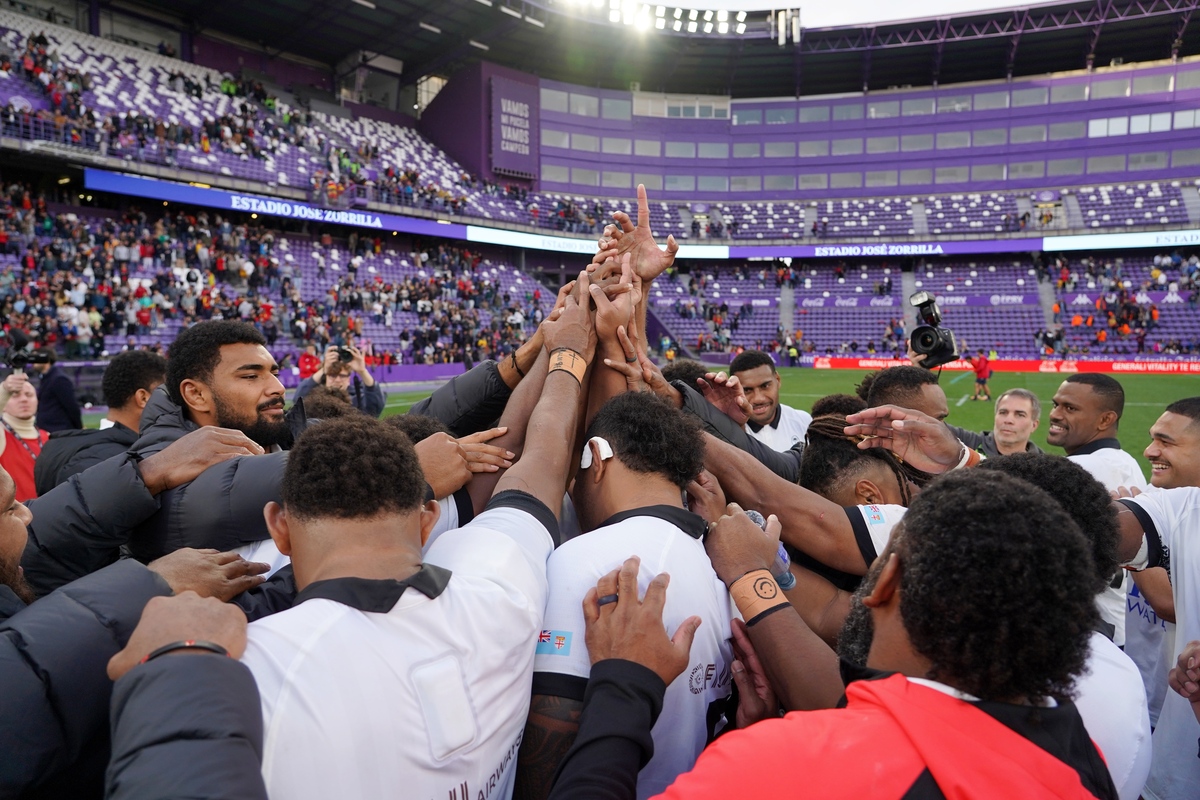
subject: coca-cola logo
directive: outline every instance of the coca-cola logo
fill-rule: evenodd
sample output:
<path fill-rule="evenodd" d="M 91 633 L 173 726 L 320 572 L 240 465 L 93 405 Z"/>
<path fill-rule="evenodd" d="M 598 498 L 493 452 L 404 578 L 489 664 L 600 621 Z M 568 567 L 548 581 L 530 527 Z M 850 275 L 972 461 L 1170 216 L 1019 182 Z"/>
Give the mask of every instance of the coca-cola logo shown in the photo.
<path fill-rule="evenodd" d="M 847 298 L 835 298 L 835 307 L 858 307 L 858 297 L 849 297 Z"/>
<path fill-rule="evenodd" d="M 804 307 L 824 307 L 826 303 L 825 298 L 804 298 L 800 304 Z"/>
<path fill-rule="evenodd" d="M 870 306 L 877 307 L 881 307 L 883 306 L 890 307 L 895 305 L 895 298 L 888 296 L 886 297 L 873 297 L 870 301 Z"/>

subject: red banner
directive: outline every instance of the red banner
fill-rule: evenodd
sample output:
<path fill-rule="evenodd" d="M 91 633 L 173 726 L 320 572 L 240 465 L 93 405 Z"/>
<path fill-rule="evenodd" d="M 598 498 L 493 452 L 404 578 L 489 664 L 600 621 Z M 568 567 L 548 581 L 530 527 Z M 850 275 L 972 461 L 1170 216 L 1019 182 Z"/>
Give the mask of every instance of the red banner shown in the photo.
<path fill-rule="evenodd" d="M 1200 361 L 1090 361 L 994 360 L 989 362 L 991 369 L 996 372 L 1027 372 L 1060 373 L 1091 372 L 1135 374 L 1200 374 Z M 907 360 L 867 358 L 817 357 L 812 362 L 812 367 L 818 369 L 875 370 L 910 364 Z M 945 365 L 942 369 L 954 371 L 967 371 L 972 369 L 969 362 L 960 360 Z"/>

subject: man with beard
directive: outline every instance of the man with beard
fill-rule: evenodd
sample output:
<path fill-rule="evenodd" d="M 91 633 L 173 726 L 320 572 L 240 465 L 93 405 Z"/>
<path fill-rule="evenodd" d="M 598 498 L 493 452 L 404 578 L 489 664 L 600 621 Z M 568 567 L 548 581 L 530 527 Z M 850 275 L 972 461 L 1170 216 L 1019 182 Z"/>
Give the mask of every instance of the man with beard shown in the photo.
<path fill-rule="evenodd" d="M 849 671 L 843 708 L 791 713 L 721 737 L 662 795 L 662 799 L 791 796 L 802 786 L 805 793 L 823 797 L 1008 797 L 1117 798 L 1110 776 L 1069 697 L 1085 664 L 1092 627 L 1099 620 L 1092 600 L 1098 579 L 1089 543 L 1062 507 L 1041 489 L 1009 476 L 967 472 L 937 479 L 918 497 L 867 576 L 860 595 L 873 627 L 865 668 Z M 654 615 L 637 615 L 637 593 L 623 575 L 607 575 L 585 600 L 593 678 L 575 746 L 564 761 L 551 797 L 579 800 L 613 796 L 612 787 L 631 785 L 638 763 L 644 763 L 650 741 L 643 728 L 657 716 L 664 688 L 688 664 Z M 774 537 L 749 537 L 753 524 L 733 508 L 716 525 L 709 538 L 725 538 L 740 557 L 713 563 L 752 627 L 795 616 L 776 612 L 780 596 L 768 570 Z M 616 590 L 618 601 L 599 607 L 598 595 Z M 630 618 L 642 624 L 629 631 Z"/>
<path fill-rule="evenodd" d="M 292 433 L 284 413 L 284 388 L 277 377 L 278 367 L 262 336 L 251 324 L 234 321 L 201 322 L 181 332 L 170 348 L 166 384 L 154 392 L 141 417 L 141 436 L 130 450 L 142 459 L 161 451 L 190 432 L 211 426 L 239 431 L 267 452 L 259 457 L 233 457 L 159 497 L 159 511 L 134 529 L 131 536 L 91 542 L 84 555 L 71 530 L 58 526 L 37 530 L 21 562 L 36 593 L 40 596 L 117 560 L 124 545 L 144 564 L 185 546 L 236 552 L 249 560 L 267 562 L 273 573 L 288 561 L 275 548 L 261 522 L 261 509 L 269 500 L 277 498 L 286 456 L 281 450 L 291 445 Z M 79 496 L 71 496 L 68 508 L 85 515 L 88 507 Z M 118 485 L 111 488 L 116 496 L 131 487 Z"/>

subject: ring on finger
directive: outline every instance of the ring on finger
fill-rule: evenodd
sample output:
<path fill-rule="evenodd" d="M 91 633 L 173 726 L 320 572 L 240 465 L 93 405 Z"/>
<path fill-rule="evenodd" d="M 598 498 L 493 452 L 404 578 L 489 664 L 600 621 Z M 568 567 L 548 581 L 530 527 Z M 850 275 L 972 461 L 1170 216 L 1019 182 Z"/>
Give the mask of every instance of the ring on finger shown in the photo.
<path fill-rule="evenodd" d="M 619 598 L 617 594 L 610 594 L 600 597 L 598 600 L 598 605 L 603 606 L 617 603 Z"/>

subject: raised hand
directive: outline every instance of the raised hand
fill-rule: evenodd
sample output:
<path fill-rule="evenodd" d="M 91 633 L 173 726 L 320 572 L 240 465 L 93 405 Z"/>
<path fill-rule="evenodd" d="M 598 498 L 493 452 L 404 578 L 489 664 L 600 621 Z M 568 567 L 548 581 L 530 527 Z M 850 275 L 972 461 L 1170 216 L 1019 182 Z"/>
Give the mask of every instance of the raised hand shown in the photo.
<path fill-rule="evenodd" d="M 235 552 L 219 552 L 214 549 L 202 549 L 182 548 L 151 562 L 146 567 L 161 576 L 176 594 L 191 591 L 202 597 L 213 597 L 224 602 L 266 580 L 263 576 L 270 568 L 269 564 L 246 561 Z"/>
<path fill-rule="evenodd" d="M 140 663 L 145 656 L 167 644 L 187 640 L 211 642 L 224 647 L 232 658 L 240 658 L 245 651 L 247 640 L 247 619 L 240 608 L 211 598 L 203 598 L 192 592 L 185 592 L 173 597 L 155 597 L 148 602 L 135 629 L 125 647 L 110 659 L 107 669 L 110 679 L 116 681 Z M 178 657 L 168 653 L 165 658 Z"/>
<path fill-rule="evenodd" d="M 507 433 L 508 427 L 499 427 L 465 436 L 457 440 L 465 456 L 468 468 L 472 473 L 495 472 L 503 468 L 511 467 L 516 454 L 504 448 L 485 443 Z"/>
<path fill-rule="evenodd" d="M 679 247 L 673 236 L 668 236 L 665 250 L 658 248 L 650 228 L 648 200 L 644 185 L 639 184 L 637 191 L 638 210 L 636 227 L 626 213 L 618 211 L 613 215 L 619 229 L 601 240 L 601 248 L 592 261 L 594 265 L 599 265 L 612 256 L 633 255 L 633 270 L 643 282 L 652 281 L 672 266 Z"/>
<path fill-rule="evenodd" d="M 585 639 L 592 664 L 608 659 L 621 659 L 635 662 L 653 671 L 668 685 L 689 666 L 690 648 L 702 619 L 693 615 L 683 622 L 672 637 L 668 638 L 662 619 L 666 593 L 670 578 L 666 573 L 658 575 L 651 581 L 643 600 L 638 600 L 638 572 L 641 560 L 631 556 L 620 568 L 602 577 L 596 587 L 589 589 L 583 601 L 583 609 L 586 625 Z M 606 598 L 616 597 L 616 601 L 598 605 L 601 597 Z"/>
<path fill-rule="evenodd" d="M 632 270 L 632 259 L 628 253 L 620 258 L 620 277 L 616 289 L 610 293 L 610 287 L 602 288 L 594 283 L 589 285 L 589 291 L 596 308 L 596 334 L 602 342 L 610 344 L 615 341 L 618 327 L 627 327 L 633 318 L 634 310 L 641 299 L 641 283 Z"/>
<path fill-rule="evenodd" d="M 546 351 L 552 352 L 557 349 L 566 348 L 581 354 L 586 360 L 590 361 L 596 350 L 597 335 L 590 306 L 590 281 L 587 272 L 583 270 L 577 280 L 577 287 L 583 302 L 570 295 L 565 299 L 562 311 L 558 318 L 543 325 Z"/>
<path fill-rule="evenodd" d="M 736 504 L 731 503 L 727 506 L 725 515 L 712 524 L 705 539 L 705 548 L 716 573 L 728 586 L 747 573 L 759 569 L 770 569 L 777 553 L 781 531 L 781 524 L 775 515 L 768 516 L 766 533 Z"/>
<path fill-rule="evenodd" d="M 865 437 L 858 445 L 859 449 L 883 448 L 892 452 L 900 459 L 917 469 L 933 474 L 939 474 L 953 468 L 962 459 L 964 446 L 943 422 L 917 411 L 887 405 L 872 408 L 847 416 L 848 426 L 843 430 L 847 436 Z"/>
<path fill-rule="evenodd" d="M 714 523 L 723 516 L 726 508 L 726 499 L 723 491 L 715 476 L 706 470 L 702 470 L 699 476 L 686 487 L 689 509 L 709 522 Z"/>
<path fill-rule="evenodd" d="M 465 451 L 458 441 L 448 434 L 439 432 L 432 435 L 413 446 L 424 473 L 425 479 L 432 489 L 436 498 L 443 498 L 451 495 L 470 481 L 472 474 Z"/>
<path fill-rule="evenodd" d="M 724 372 L 706 373 L 705 378 L 697 380 L 697 384 L 706 400 L 740 425 L 744 425 L 749 419 L 749 404 L 739 380 L 736 376 L 728 375 Z"/>
<path fill-rule="evenodd" d="M 210 426 L 206 426 L 185 435 L 161 451 L 144 459 L 137 467 L 149 494 L 154 495 L 192 481 L 211 466 L 239 456 L 264 454 L 264 449 L 240 431 Z"/>
<path fill-rule="evenodd" d="M 603 362 L 606 366 L 619 372 L 626 378 L 628 391 L 650 391 L 643 378 L 644 372 L 639 360 L 645 357 L 644 352 L 630 338 L 623 326 L 619 326 L 616 331 L 618 341 L 624 356 L 623 360 L 604 358 Z"/>

